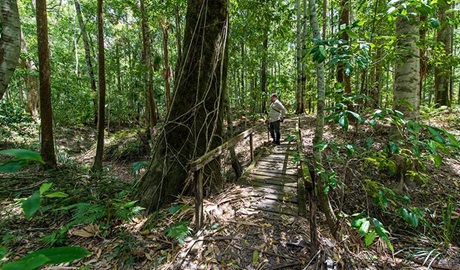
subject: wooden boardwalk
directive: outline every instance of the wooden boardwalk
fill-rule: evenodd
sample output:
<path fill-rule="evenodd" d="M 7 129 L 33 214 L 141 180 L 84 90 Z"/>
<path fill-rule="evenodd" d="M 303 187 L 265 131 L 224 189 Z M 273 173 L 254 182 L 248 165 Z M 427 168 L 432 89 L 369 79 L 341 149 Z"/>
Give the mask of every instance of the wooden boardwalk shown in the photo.
<path fill-rule="evenodd" d="M 297 193 L 298 171 L 297 164 L 294 160 L 293 152 L 297 150 L 297 146 L 295 141 L 283 141 L 280 145 L 270 146 L 269 153 L 261 157 L 257 160 L 254 168 L 243 179 L 242 183 L 253 187 L 255 192 L 251 200 L 251 208 L 265 212 L 269 214 L 281 214 L 295 216 L 298 214 L 298 202 Z"/>

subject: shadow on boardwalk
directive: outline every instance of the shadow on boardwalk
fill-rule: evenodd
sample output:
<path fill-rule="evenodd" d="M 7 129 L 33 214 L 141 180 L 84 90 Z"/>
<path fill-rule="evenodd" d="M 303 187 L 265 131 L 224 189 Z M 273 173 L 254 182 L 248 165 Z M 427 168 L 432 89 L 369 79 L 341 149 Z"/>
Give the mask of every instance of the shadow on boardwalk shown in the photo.
<path fill-rule="evenodd" d="M 309 253 L 309 240 L 308 223 L 305 218 L 297 216 L 297 165 L 294 161 L 292 152 L 296 150 L 296 141 L 285 141 L 276 146 L 265 143 L 266 152 L 257 161 L 256 165 L 238 184 L 230 186 L 226 191 L 213 198 L 206 199 L 204 208 L 206 226 L 193 240 L 189 239 L 179 255 L 168 269 L 304 269 L 308 263 Z M 285 124 L 285 131 L 284 135 L 288 134 L 287 129 L 292 128 L 294 121 Z"/>

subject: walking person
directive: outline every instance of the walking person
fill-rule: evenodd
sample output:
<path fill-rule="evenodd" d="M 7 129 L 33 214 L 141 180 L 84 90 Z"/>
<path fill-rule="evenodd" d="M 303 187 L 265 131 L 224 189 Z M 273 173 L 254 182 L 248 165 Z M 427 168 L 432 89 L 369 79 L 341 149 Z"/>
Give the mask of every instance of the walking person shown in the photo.
<path fill-rule="evenodd" d="M 270 97 L 271 99 L 271 103 L 269 113 L 269 126 L 270 134 L 273 140 L 273 144 L 279 145 L 280 143 L 281 132 L 280 131 L 280 123 L 283 122 L 286 113 L 286 109 L 282 103 L 278 100 L 278 96 L 276 93 L 272 93 Z"/>

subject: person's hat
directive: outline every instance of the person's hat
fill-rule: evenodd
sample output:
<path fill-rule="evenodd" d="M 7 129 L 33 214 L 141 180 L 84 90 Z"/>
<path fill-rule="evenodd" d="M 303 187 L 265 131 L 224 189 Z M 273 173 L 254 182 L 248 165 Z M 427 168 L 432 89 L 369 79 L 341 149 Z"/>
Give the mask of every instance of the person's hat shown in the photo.
<path fill-rule="evenodd" d="M 276 93 L 272 93 L 271 96 L 272 97 L 276 97 L 277 99 L 278 95 Z"/>

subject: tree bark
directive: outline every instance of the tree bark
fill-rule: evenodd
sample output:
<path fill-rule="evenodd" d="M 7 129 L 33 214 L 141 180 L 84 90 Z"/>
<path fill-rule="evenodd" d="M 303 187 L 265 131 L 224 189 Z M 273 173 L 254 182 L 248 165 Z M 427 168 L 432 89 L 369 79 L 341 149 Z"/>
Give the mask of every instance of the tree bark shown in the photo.
<path fill-rule="evenodd" d="M 97 17 L 98 39 L 98 63 L 99 79 L 98 83 L 99 95 L 98 99 L 99 101 L 98 111 L 97 136 L 97 142 L 96 153 L 94 163 L 92 169 L 93 172 L 98 172 L 102 170 L 102 163 L 104 144 L 105 120 L 105 104 L 106 88 L 105 65 L 104 38 L 103 25 L 103 0 L 98 0 L 97 5 Z"/>
<path fill-rule="evenodd" d="M 39 116 L 39 87 L 36 75 L 37 69 L 34 62 L 28 55 L 28 47 L 22 31 L 21 29 L 21 50 L 25 56 L 21 60 L 21 68 L 29 70 L 24 76 L 25 85 L 28 90 L 27 97 L 27 107 L 26 111 L 33 116 Z"/>
<path fill-rule="evenodd" d="M 145 69 L 144 89 L 146 97 L 146 121 L 147 126 L 146 128 L 149 141 L 151 137 L 151 129 L 157 124 L 156 101 L 155 103 L 153 84 L 153 68 L 151 58 L 151 53 L 150 49 L 151 45 L 151 41 L 148 27 L 147 22 L 147 18 L 144 4 L 144 0 L 140 0 L 140 9 L 142 16 L 141 24 L 142 32 L 142 36 L 143 50 L 142 57 Z"/>
<path fill-rule="evenodd" d="M 90 83 L 91 89 L 94 94 L 93 102 L 94 118 L 94 123 L 97 124 L 98 120 L 97 115 L 98 117 L 97 96 L 97 90 L 95 77 L 93 69 L 91 54 L 89 38 L 88 37 L 82 15 L 80 4 L 78 0 L 74 0 L 74 2 L 77 18 L 79 24 L 84 45 L 85 56 L 88 72 L 90 79 Z"/>
<path fill-rule="evenodd" d="M 0 21 L 2 25 L 1 29 L 0 44 L 0 100 L 6 91 L 12 76 L 19 62 L 20 52 L 20 35 L 21 31 L 20 26 L 19 12 L 18 11 L 17 0 L 2 0 L 0 3 Z"/>
<path fill-rule="evenodd" d="M 170 83 L 170 79 L 172 75 L 172 71 L 169 65 L 169 61 L 168 40 L 168 26 L 166 20 L 167 19 L 161 18 L 159 20 L 163 36 L 163 51 L 164 61 L 163 76 L 165 84 L 165 99 L 166 111 L 169 111 L 171 102 Z"/>
<path fill-rule="evenodd" d="M 140 203 L 150 212 L 175 200 L 179 194 L 193 194 L 194 186 L 189 182 L 187 164 L 192 160 L 199 157 L 222 143 L 222 136 L 223 104 L 227 70 L 226 48 L 228 20 L 227 1 L 223 0 L 188 0 L 184 41 L 184 48 L 187 53 L 182 55 L 180 70 L 176 79 L 171 108 L 167 115 L 164 126 L 156 140 L 152 160 L 147 171 L 140 181 L 139 186 Z M 223 182 L 219 161 L 215 160 L 205 167 L 204 172 L 205 189 L 212 192 L 221 189 Z"/>
<path fill-rule="evenodd" d="M 418 43 L 419 35 L 418 16 L 414 16 L 410 9 L 407 13 L 408 17 L 399 16 L 396 20 L 396 34 L 397 38 L 396 51 L 399 61 L 396 62 L 395 75 L 394 99 L 393 104 L 395 109 L 404 113 L 406 119 L 417 120 L 419 115 L 420 105 L 419 87 L 420 83 L 420 64 Z"/>
<path fill-rule="evenodd" d="M 445 1 L 440 1 L 439 4 L 438 15 L 441 26 L 437 34 L 437 42 L 443 46 L 444 54 L 441 54 L 444 60 L 443 63 L 450 63 L 448 64 L 442 64 L 435 67 L 435 104 L 437 107 L 444 106 L 450 106 L 450 88 L 449 86 L 451 74 L 451 68 L 450 61 L 445 61 L 450 59 L 452 50 L 451 33 L 451 26 L 449 22 L 451 19 L 447 13 L 448 10 L 452 8 L 452 4 Z"/>
<path fill-rule="evenodd" d="M 324 63 L 316 63 L 317 85 L 317 112 L 315 130 L 315 134 L 313 140 L 313 146 L 323 141 L 324 125 L 325 95 Z M 335 237 L 337 219 L 331 205 L 328 195 L 324 193 L 325 181 L 319 173 L 315 177 L 318 189 L 318 201 L 321 208 L 326 217 L 327 223 L 331 231 Z M 315 0 L 309 0 L 310 22 L 313 34 L 313 38 L 319 39 L 321 38 L 316 11 Z M 320 170 L 314 170 L 317 171 L 322 170 L 322 155 L 320 150 L 315 146 L 313 151 L 314 161 L 314 167 Z"/>
<path fill-rule="evenodd" d="M 46 163 L 45 168 L 52 168 L 56 166 L 56 160 L 53 129 L 53 118 L 51 97 L 50 68 L 50 55 L 48 41 L 47 11 L 46 8 L 46 0 L 37 0 L 36 3 L 37 38 L 38 44 L 39 70 L 39 79 L 40 85 L 39 89 L 40 99 L 41 136 L 41 154 L 43 159 Z"/>
<path fill-rule="evenodd" d="M 342 83 L 346 94 L 351 94 L 351 90 L 350 75 L 345 73 L 344 63 L 339 63 L 337 69 L 337 82 Z M 350 0 L 341 0 L 340 6 L 342 7 L 341 10 L 339 20 L 339 26 L 341 30 L 349 25 L 350 5 Z M 348 33 L 346 31 L 342 31 L 340 35 L 340 39 L 347 41 L 347 46 L 351 45 L 350 44 Z M 344 47 L 346 45 L 340 45 L 339 50 L 340 52 L 340 47 Z"/>

